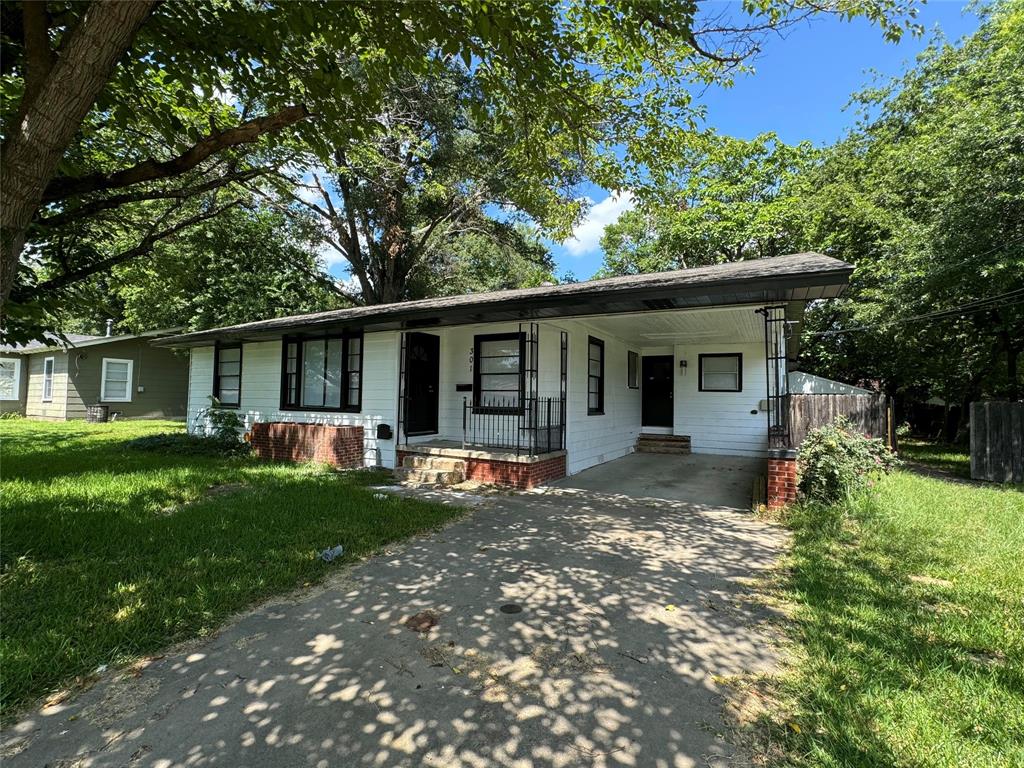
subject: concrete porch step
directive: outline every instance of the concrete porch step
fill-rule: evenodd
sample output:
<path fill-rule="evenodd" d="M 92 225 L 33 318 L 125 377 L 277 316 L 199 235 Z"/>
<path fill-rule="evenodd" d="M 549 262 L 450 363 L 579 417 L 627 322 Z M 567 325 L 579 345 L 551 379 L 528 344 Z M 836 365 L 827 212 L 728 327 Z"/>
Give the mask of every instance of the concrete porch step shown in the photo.
<path fill-rule="evenodd" d="M 636 446 L 637 452 L 679 455 L 689 455 L 691 451 L 691 442 L 689 436 L 650 434 L 641 434 L 638 438 Z"/>
<path fill-rule="evenodd" d="M 395 470 L 396 477 L 402 484 L 415 485 L 451 485 L 463 482 L 465 478 L 465 469 L 452 470 L 433 468 L 412 468 L 403 466 Z"/>
<path fill-rule="evenodd" d="M 406 455 L 403 460 L 403 467 L 411 469 L 439 469 L 449 471 L 465 471 L 466 465 L 464 460 L 440 456 L 424 455 Z"/>

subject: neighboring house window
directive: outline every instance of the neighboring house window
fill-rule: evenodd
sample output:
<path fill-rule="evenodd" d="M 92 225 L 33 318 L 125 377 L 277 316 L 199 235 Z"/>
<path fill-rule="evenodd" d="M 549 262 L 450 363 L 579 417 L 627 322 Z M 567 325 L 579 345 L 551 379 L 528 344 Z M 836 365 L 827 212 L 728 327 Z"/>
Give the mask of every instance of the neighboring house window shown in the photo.
<path fill-rule="evenodd" d="M 635 389 L 639 389 L 639 355 L 637 352 L 627 351 L 627 384 L 628 388 Z"/>
<path fill-rule="evenodd" d="M 517 413 L 523 410 L 525 342 L 525 334 L 521 333 L 474 335 L 474 410 L 478 412 L 507 413 Z"/>
<path fill-rule="evenodd" d="M 225 407 L 238 407 L 240 403 L 240 390 L 242 367 L 242 344 L 228 345 L 218 345 L 215 348 L 214 377 L 213 395 L 217 400 L 219 405 Z"/>
<path fill-rule="evenodd" d="M 286 338 L 283 343 L 282 366 L 282 408 L 331 411 L 358 412 L 361 408 L 361 396 L 363 348 L 363 338 L 359 332 L 311 339 Z"/>
<path fill-rule="evenodd" d="M 727 353 L 725 354 L 702 354 L 698 356 L 699 366 L 698 378 L 700 391 L 717 392 L 740 392 L 742 388 L 742 355 L 738 353 Z"/>
<path fill-rule="evenodd" d="M 21 360 L 16 358 L 0 360 L 0 400 L 12 400 L 17 401 L 20 397 L 20 374 Z"/>
<path fill-rule="evenodd" d="M 133 360 L 103 358 L 101 372 L 101 401 L 110 402 L 131 402 L 131 385 L 133 364 Z"/>
<path fill-rule="evenodd" d="M 599 415 L 604 413 L 604 363 L 605 349 L 603 341 L 589 336 L 588 341 L 588 415 Z"/>
<path fill-rule="evenodd" d="M 43 362 L 42 401 L 51 403 L 53 394 L 53 381 L 55 358 L 51 357 L 46 357 Z"/>

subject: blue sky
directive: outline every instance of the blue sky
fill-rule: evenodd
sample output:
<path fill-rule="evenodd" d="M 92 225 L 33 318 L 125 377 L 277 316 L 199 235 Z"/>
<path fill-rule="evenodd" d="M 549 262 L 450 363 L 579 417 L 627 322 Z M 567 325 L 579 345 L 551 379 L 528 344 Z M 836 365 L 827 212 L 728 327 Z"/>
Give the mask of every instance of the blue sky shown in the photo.
<path fill-rule="evenodd" d="M 885 42 L 879 30 L 862 19 L 847 23 L 831 18 L 819 18 L 789 31 L 785 39 L 771 38 L 754 64 L 756 72 L 739 77 L 732 89 L 711 89 L 701 100 L 707 107 L 708 125 L 722 134 L 748 138 L 773 130 L 787 144 L 807 140 L 819 145 L 837 140 L 856 119 L 852 110 L 843 110 L 851 94 L 871 82 L 871 69 L 887 77 L 901 72 L 925 46 L 936 26 L 952 41 L 976 30 L 979 20 L 957 0 L 935 0 L 919 9 L 918 21 L 927 31 L 922 37 L 905 36 L 899 44 Z M 579 279 L 590 278 L 603 262 L 598 239 L 606 225 L 611 222 L 630 204 L 628 198 L 616 200 L 596 186 L 583 191 L 594 203 L 590 215 L 575 232 L 577 239 L 563 244 L 550 244 L 560 273 L 571 272 Z"/>

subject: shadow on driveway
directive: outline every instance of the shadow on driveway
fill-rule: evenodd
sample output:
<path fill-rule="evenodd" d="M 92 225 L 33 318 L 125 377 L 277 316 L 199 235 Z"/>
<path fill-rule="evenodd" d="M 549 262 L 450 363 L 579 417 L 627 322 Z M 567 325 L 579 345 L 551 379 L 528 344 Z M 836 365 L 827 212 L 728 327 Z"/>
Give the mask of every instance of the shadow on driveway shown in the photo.
<path fill-rule="evenodd" d="M 35 713 L 5 731 L 8 768 L 45 765 L 118 766 L 441 766 L 445 768 L 589 766 L 729 766 L 746 764 L 723 737 L 721 677 L 770 670 L 777 660 L 763 627 L 764 611 L 748 600 L 746 581 L 771 564 L 784 545 L 784 532 L 735 509 L 754 464 L 713 471 L 719 457 L 702 457 L 687 464 L 702 478 L 673 491 L 669 471 L 683 476 L 681 457 L 638 456 L 605 465 L 538 492 L 488 497 L 470 516 L 440 532 L 410 542 L 330 578 L 322 587 L 259 607 L 208 640 L 154 660 L 137 675 L 123 674 L 104 681 L 72 702 Z M 433 612 L 438 624 L 424 634 L 408 629 L 404 620 L 423 611 Z M 704 502 L 695 497 L 707 482 Z"/>

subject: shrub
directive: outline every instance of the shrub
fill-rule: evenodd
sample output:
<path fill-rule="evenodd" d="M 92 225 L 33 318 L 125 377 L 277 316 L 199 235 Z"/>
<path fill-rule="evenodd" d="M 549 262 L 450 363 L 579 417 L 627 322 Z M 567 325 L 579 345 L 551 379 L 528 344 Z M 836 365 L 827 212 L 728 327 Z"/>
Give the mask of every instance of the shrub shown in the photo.
<path fill-rule="evenodd" d="M 892 452 L 887 448 L 881 439 L 867 437 L 856 431 L 847 419 L 840 417 L 834 423 L 812 430 L 801 445 L 798 464 L 799 468 L 799 490 L 805 497 L 828 503 L 834 502 L 867 488 L 872 473 L 879 472 L 888 473 L 900 463 Z"/>
<path fill-rule="evenodd" d="M 194 428 L 191 433 L 165 433 L 138 438 L 127 442 L 130 448 L 147 451 L 155 451 L 174 454 L 223 456 L 244 455 L 251 451 L 251 447 L 247 442 L 243 442 L 240 430 L 244 429 L 244 421 L 235 411 L 216 408 L 216 402 L 214 407 L 203 409 L 198 412 L 193 423 Z"/>
<path fill-rule="evenodd" d="M 204 425 L 207 434 L 227 442 L 233 441 L 237 442 L 241 441 L 240 431 L 245 429 L 245 422 L 236 411 L 218 408 L 215 401 L 215 407 L 203 409 L 198 412 L 196 418 L 196 423 Z"/>

